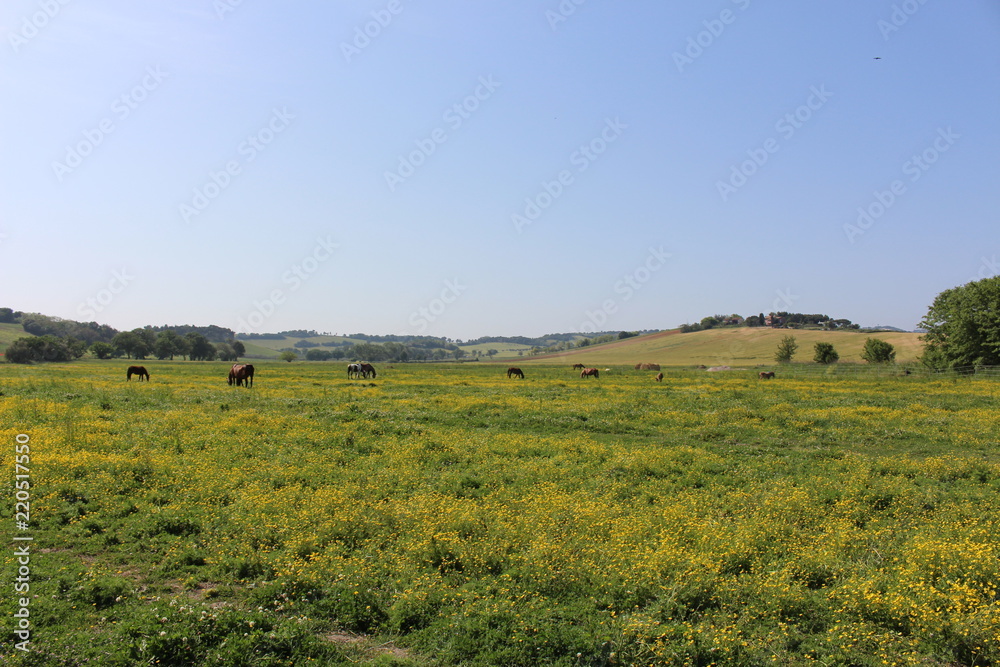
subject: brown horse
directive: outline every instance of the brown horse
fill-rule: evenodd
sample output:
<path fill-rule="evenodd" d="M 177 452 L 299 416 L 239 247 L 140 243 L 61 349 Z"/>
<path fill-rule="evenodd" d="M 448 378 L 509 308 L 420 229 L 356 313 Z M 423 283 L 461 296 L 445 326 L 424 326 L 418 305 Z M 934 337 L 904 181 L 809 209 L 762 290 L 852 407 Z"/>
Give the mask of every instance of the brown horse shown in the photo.
<path fill-rule="evenodd" d="M 130 381 L 133 375 L 138 375 L 138 380 L 141 381 L 145 378 L 146 381 L 149 381 L 149 374 L 145 367 L 133 365 L 128 367 L 127 372 L 127 381 Z"/>
<path fill-rule="evenodd" d="M 581 373 L 581 378 L 584 378 L 592 376 L 599 379 L 599 372 L 597 368 L 584 368 Z"/>
<path fill-rule="evenodd" d="M 254 374 L 254 369 L 253 365 L 247 364 L 234 364 L 231 368 L 228 378 L 228 384 L 233 386 L 234 382 L 238 386 L 252 387 Z"/>
<path fill-rule="evenodd" d="M 759 375 L 759 379 L 771 379 L 775 377 L 775 372 L 773 371 L 768 371 L 764 372 L 760 372 Z"/>
<path fill-rule="evenodd" d="M 663 373 L 661 372 L 655 376 L 655 380 L 658 382 L 661 382 L 663 378 Z"/>
<path fill-rule="evenodd" d="M 574 364 L 572 368 L 575 370 L 581 370 L 585 368 L 585 365 L 581 363 L 576 363 L 578 364 Z"/>
<path fill-rule="evenodd" d="M 519 368 L 515 367 L 510 367 L 507 371 L 507 377 L 510 378 L 513 376 L 517 376 L 521 379 L 524 379 L 524 375 L 523 371 Z"/>
<path fill-rule="evenodd" d="M 366 378 L 370 375 L 374 379 L 377 375 L 376 370 L 373 365 L 364 362 L 359 365 L 360 373 L 362 378 Z"/>

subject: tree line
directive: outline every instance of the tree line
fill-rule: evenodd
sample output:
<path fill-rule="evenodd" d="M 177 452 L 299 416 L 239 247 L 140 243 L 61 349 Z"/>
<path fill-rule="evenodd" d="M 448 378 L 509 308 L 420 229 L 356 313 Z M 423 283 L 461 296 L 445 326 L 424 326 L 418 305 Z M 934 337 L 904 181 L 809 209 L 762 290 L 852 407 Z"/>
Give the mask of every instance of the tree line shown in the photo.
<path fill-rule="evenodd" d="M 199 332 L 190 332 L 182 336 L 170 329 L 154 334 L 150 329 L 140 329 L 116 333 L 109 342 L 96 341 L 88 345 L 85 341 L 73 337 L 61 338 L 50 334 L 18 338 L 9 345 L 5 353 L 8 361 L 14 363 L 30 363 L 36 361 L 50 361 L 63 362 L 80 358 L 89 351 L 98 359 L 124 358 L 140 360 L 153 356 L 159 359 L 174 359 L 178 357 L 195 361 L 209 361 L 213 360 L 234 361 L 245 354 L 245 346 L 240 341 L 232 340 L 214 344 Z"/>
<path fill-rule="evenodd" d="M 855 330 L 860 329 L 860 325 L 856 324 L 845 318 L 833 318 L 825 314 L 809 314 L 778 311 L 765 315 L 761 313 L 744 317 L 738 314 L 718 314 L 702 318 L 699 322 L 682 324 L 680 328 L 682 333 L 687 333 L 723 327 L 782 327 L 787 328 L 820 327 L 827 330 Z"/>

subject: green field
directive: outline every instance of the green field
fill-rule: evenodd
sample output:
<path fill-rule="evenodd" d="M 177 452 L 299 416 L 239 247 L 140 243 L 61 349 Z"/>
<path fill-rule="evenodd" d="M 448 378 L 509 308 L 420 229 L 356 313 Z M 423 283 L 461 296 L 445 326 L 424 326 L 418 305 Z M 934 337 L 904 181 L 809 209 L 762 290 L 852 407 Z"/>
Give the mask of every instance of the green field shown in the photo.
<path fill-rule="evenodd" d="M 502 364 L 380 365 L 377 379 L 347 380 L 339 364 L 262 362 L 251 390 L 226 385 L 227 363 L 147 361 L 151 383 L 124 382 L 125 361 L 71 363 L 0 367 L 0 409 L 7 499 L 0 505 L 7 538 L 31 536 L 29 565 L 5 548 L 0 606 L 7 639 L 22 608 L 30 611 L 28 652 L 4 639 L 0 663 L 15 665 L 630 665 L 995 665 L 1000 659 L 1000 449 L 996 426 L 1000 389 L 991 377 L 835 373 L 760 381 L 752 371 L 667 370 L 662 384 L 624 365 L 585 381 L 566 366 L 525 365 L 525 380 L 507 380 Z M 16 529 L 13 482 L 17 473 L 28 474 L 29 527 Z M 21 462 L 30 472 L 14 468 L 18 439 L 27 446 Z M 20 575 L 31 591 L 14 593 Z"/>

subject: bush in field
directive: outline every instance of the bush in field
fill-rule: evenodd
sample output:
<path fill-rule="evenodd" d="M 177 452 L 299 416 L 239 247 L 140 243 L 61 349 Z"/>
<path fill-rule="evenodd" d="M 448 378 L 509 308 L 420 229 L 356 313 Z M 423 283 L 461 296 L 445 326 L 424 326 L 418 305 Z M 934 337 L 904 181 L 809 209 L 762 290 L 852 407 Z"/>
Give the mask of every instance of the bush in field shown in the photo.
<path fill-rule="evenodd" d="M 791 361 L 798 348 L 798 345 L 794 336 L 786 335 L 780 342 L 774 357 L 777 362 L 782 363 L 787 363 Z"/>
<path fill-rule="evenodd" d="M 889 343 L 880 339 L 872 338 L 867 338 L 861 357 L 866 361 L 873 364 L 892 363 L 895 358 L 895 348 Z"/>
<path fill-rule="evenodd" d="M 823 342 L 817 342 L 814 347 L 814 362 L 822 364 L 829 364 L 837 362 L 839 359 L 839 355 L 832 344 Z"/>

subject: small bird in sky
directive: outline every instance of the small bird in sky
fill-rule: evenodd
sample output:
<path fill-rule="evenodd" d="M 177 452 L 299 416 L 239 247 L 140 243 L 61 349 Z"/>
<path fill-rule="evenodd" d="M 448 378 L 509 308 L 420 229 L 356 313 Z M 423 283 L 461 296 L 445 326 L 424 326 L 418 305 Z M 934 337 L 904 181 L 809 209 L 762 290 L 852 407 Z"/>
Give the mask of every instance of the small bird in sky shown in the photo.
<path fill-rule="evenodd" d="M 883 58 L 880 57 L 874 57 L 875 60 L 879 60 Z"/>

